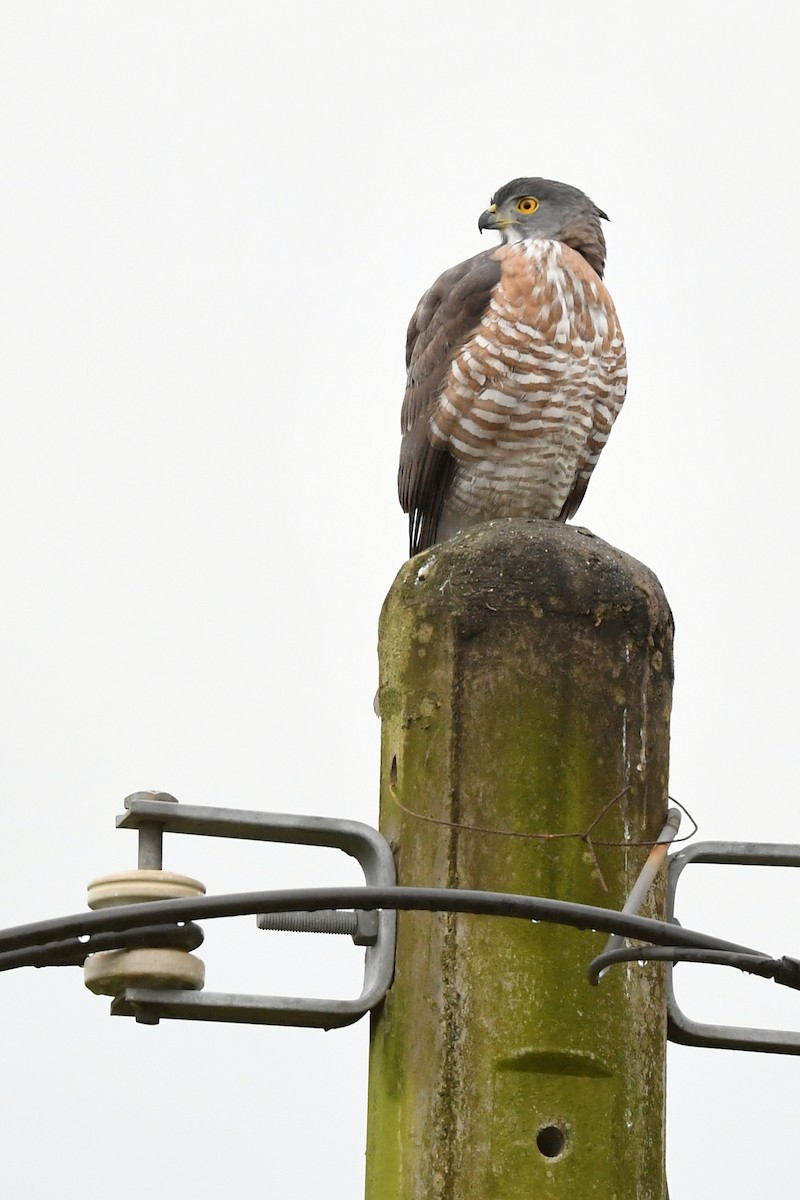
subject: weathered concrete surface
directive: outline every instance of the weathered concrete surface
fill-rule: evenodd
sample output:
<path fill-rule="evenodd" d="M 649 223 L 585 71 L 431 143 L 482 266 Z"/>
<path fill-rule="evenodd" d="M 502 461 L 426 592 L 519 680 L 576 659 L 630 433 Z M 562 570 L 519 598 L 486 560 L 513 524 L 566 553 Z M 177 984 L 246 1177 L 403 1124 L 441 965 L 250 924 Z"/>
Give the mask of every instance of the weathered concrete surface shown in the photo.
<path fill-rule="evenodd" d="M 386 600 L 380 626 L 382 745 L 381 827 L 395 848 L 401 884 L 462 887 L 536 894 L 620 908 L 646 856 L 645 847 L 598 845 L 600 841 L 642 842 L 657 837 L 667 808 L 668 729 L 672 676 L 672 618 L 661 587 L 647 567 L 574 527 L 517 519 L 480 527 L 419 555 L 402 569 Z M 661 967 L 616 967 L 597 989 L 585 983 L 584 967 L 606 938 L 561 927 L 484 917 L 411 913 L 400 915 L 396 981 L 372 1027 L 366 1200 L 573 1200 L 665 1200 L 663 1131 L 665 1022 Z M 562 834 L 583 831 L 624 790 L 594 831 L 596 860 L 580 838 L 535 840 L 430 823 L 400 808 L 451 823 L 517 832 Z M 661 897 L 656 896 L 648 911 L 659 916 Z"/>

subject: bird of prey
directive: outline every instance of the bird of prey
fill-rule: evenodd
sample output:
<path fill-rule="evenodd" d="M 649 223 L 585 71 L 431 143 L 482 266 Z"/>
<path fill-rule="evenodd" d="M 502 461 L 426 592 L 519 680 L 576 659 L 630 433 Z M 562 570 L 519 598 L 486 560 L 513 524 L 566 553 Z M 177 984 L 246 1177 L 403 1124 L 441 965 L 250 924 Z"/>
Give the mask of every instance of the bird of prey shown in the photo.
<path fill-rule="evenodd" d="M 402 441 L 398 484 L 401 506 L 409 515 L 411 556 L 477 523 L 500 517 L 534 517 L 565 521 L 576 513 L 625 395 L 627 375 L 624 343 L 613 302 L 602 280 L 607 250 L 600 220 L 607 215 L 576 187 L 540 178 L 518 178 L 501 187 L 479 219 L 479 230 L 499 230 L 502 243 L 445 271 L 419 301 L 408 330 L 406 357 L 408 376 L 402 412 Z"/>

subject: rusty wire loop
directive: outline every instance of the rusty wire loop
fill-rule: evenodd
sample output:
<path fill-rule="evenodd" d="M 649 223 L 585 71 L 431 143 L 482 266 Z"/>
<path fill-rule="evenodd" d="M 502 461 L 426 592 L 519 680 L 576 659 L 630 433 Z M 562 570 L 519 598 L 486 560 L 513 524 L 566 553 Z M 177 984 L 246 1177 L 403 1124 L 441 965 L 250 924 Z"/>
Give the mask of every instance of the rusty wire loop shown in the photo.
<path fill-rule="evenodd" d="M 652 847 L 664 843 L 659 840 L 640 840 L 634 839 L 612 840 L 593 838 L 591 833 L 611 809 L 632 788 L 629 784 L 608 801 L 593 819 L 585 831 L 563 832 L 535 832 L 517 831 L 500 828 L 447 820 L 418 812 L 405 805 L 391 788 L 392 799 L 402 811 L 415 819 L 449 828 L 478 833 L 532 840 L 578 839 L 585 841 L 591 850 L 594 845 L 612 847 Z M 698 824 L 686 807 L 672 796 L 668 796 L 668 801 L 676 805 L 689 819 L 692 825 L 691 831 L 683 836 L 670 839 L 673 845 L 687 841 L 698 832 Z"/>

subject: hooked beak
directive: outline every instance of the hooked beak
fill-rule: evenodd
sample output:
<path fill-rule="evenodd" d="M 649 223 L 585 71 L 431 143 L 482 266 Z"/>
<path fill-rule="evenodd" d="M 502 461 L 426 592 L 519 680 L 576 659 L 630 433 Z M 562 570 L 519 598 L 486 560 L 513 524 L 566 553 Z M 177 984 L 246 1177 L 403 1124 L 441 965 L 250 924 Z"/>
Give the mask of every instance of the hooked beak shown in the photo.
<path fill-rule="evenodd" d="M 495 203 L 490 205 L 481 215 L 478 224 L 478 228 L 481 233 L 485 230 L 500 230 L 507 222 L 498 217 Z"/>

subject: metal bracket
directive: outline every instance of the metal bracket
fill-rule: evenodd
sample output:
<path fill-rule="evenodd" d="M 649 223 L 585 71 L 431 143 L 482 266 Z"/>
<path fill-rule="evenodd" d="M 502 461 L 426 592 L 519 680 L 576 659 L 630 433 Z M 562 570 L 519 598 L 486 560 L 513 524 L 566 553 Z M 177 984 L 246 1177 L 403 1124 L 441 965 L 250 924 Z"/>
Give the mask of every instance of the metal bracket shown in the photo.
<path fill-rule="evenodd" d="M 129 988 L 113 999 L 111 1014 L 133 1016 L 142 1023 L 156 1023 L 162 1018 L 284 1025 L 329 1029 L 351 1025 L 382 1001 L 393 979 L 397 913 L 387 910 L 374 913 L 334 913 L 357 944 L 366 945 L 363 993 L 356 999 L 321 999 Z M 377 830 L 360 822 L 330 818 L 184 805 L 169 799 L 148 799 L 141 792 L 125 800 L 127 811 L 117 818 L 117 827 L 137 829 L 148 847 L 163 832 L 335 848 L 355 857 L 361 866 L 368 886 L 395 886 L 397 876 L 390 846 Z"/>
<path fill-rule="evenodd" d="M 675 997 L 673 985 L 673 965 L 668 963 L 666 977 L 668 1038 L 673 1042 L 692 1046 L 789 1054 L 800 1054 L 800 1032 L 719 1025 L 697 1022 L 687 1017 L 680 1008 Z M 684 869 L 692 863 L 800 867 L 800 846 L 763 843 L 705 842 L 688 846 L 669 858 L 667 893 L 667 921 L 674 921 L 675 898 L 678 881 Z"/>

